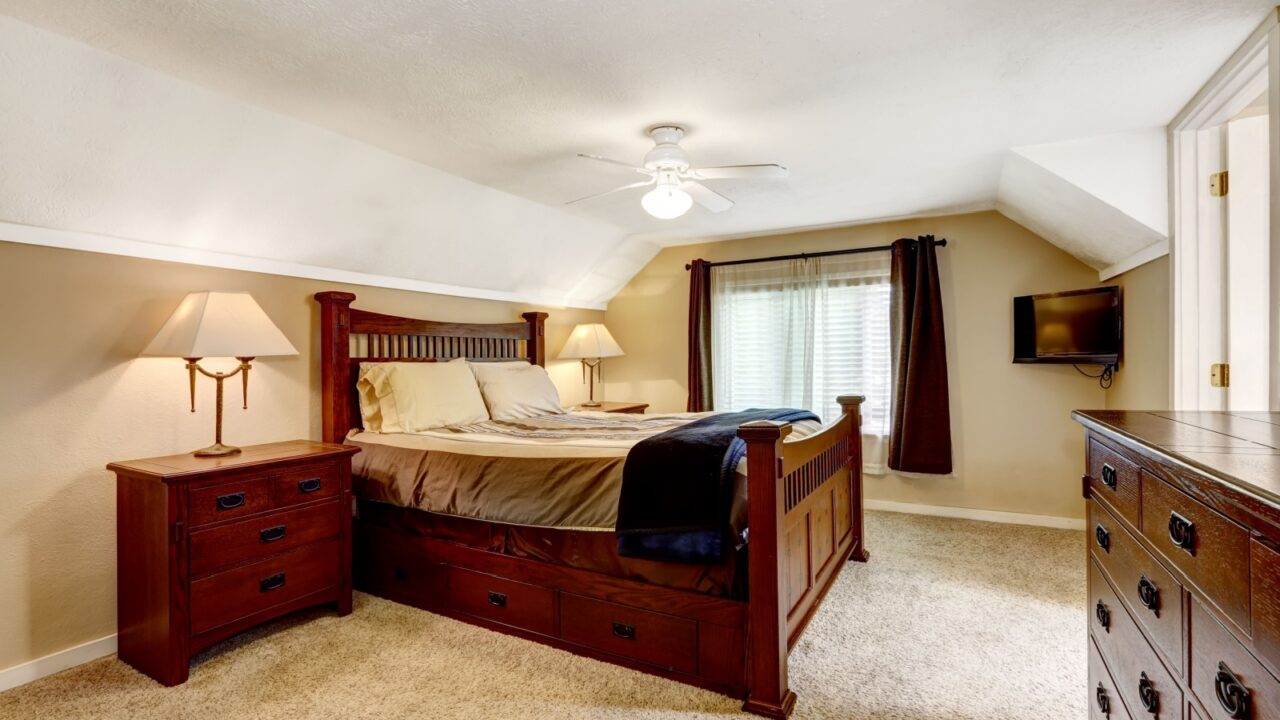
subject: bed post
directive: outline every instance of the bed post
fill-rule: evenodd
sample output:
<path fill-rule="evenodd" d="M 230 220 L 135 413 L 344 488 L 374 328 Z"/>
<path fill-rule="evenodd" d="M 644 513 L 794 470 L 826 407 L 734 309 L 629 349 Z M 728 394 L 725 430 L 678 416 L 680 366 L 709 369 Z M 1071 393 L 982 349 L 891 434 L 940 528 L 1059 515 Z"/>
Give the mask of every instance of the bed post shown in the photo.
<path fill-rule="evenodd" d="M 865 396 L 839 396 L 837 400 L 844 414 L 850 416 L 852 424 L 849 446 L 850 450 L 850 481 L 851 515 L 856 533 L 850 557 L 850 561 L 865 562 L 869 560 L 870 554 L 865 545 L 865 523 L 863 473 L 862 468 L 861 425 L 860 407 L 865 400 Z"/>
<path fill-rule="evenodd" d="M 544 325 L 549 313 L 532 311 L 521 314 L 529 326 L 529 337 L 526 347 L 526 353 L 530 364 L 545 366 L 545 338 Z"/>
<path fill-rule="evenodd" d="M 320 349 L 322 369 L 322 439 L 326 442 L 342 443 L 352 426 L 348 414 L 350 405 L 345 399 L 350 390 L 350 349 L 349 344 L 350 316 L 350 305 L 356 297 L 353 293 L 333 291 L 316 293 L 315 298 L 321 307 L 320 325 L 321 329 Z"/>
<path fill-rule="evenodd" d="M 785 552 L 780 546 L 785 540 L 783 521 L 785 508 L 781 478 L 782 441 L 792 431 L 789 424 L 757 420 L 740 426 L 737 435 L 747 443 L 748 518 L 748 654 L 747 671 L 748 693 L 743 709 L 748 712 L 773 718 L 787 718 L 794 707 L 797 696 L 789 689 L 787 667 L 788 646 L 786 589 L 782 562 Z"/>

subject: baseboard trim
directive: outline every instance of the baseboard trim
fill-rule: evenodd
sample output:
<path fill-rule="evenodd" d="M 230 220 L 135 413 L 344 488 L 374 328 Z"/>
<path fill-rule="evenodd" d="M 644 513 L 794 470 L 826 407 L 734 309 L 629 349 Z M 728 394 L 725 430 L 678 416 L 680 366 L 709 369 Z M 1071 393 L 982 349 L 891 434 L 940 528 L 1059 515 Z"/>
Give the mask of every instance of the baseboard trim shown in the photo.
<path fill-rule="evenodd" d="M 117 635 L 113 634 L 108 636 L 79 645 L 0 671 L 0 692 L 11 689 L 70 668 L 117 652 Z"/>
<path fill-rule="evenodd" d="M 938 506 L 869 499 L 863 502 L 866 509 L 901 513 L 983 521 L 999 523 L 1076 530 L 1083 530 L 1085 526 L 1084 518 L 1071 518 L 957 507 Z"/>

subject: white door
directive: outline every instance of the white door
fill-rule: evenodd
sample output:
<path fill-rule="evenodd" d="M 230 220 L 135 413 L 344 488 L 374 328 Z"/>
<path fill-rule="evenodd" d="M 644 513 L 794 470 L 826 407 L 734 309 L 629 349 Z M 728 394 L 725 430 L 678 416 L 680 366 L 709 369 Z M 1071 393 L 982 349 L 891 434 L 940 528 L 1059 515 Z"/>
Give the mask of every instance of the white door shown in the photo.
<path fill-rule="evenodd" d="M 1226 195 L 1220 198 L 1225 204 L 1226 227 L 1224 288 L 1226 319 L 1224 331 L 1225 360 L 1229 365 L 1229 383 L 1225 390 L 1225 409 L 1237 411 L 1265 411 L 1270 409 L 1271 341 L 1270 263 L 1270 222 L 1269 119 L 1264 96 L 1225 125 L 1228 182 Z"/>

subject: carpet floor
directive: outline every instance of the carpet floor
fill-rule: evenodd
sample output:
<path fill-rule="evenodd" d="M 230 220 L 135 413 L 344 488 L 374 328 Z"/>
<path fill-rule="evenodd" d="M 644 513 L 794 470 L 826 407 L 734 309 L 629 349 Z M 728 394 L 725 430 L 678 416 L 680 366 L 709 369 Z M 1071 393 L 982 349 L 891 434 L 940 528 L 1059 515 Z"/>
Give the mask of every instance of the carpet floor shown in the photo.
<path fill-rule="evenodd" d="M 868 513 L 869 562 L 845 569 L 791 657 L 791 687 L 800 695 L 794 718 L 834 719 L 973 720 L 992 718 L 1071 720 L 1086 718 L 1086 625 L 1083 533 L 888 513 Z M 738 700 L 517 639 L 359 593 L 353 614 L 343 619 L 321 610 L 304 612 L 222 643 L 196 657 L 188 683 L 166 689 L 110 656 L 0 694 L 0 717 L 39 720 L 180 720 L 201 718 L 290 719 L 511 718 L 743 718 Z"/>

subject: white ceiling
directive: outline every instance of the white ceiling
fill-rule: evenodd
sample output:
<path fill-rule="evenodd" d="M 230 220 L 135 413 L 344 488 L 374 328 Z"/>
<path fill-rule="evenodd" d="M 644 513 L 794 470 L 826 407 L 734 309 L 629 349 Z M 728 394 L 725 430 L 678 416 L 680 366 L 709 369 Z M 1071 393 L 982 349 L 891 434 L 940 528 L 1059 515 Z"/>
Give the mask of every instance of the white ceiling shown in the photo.
<path fill-rule="evenodd" d="M 551 206 L 633 180 L 627 171 L 573 157 L 583 151 L 637 161 L 649 146 L 645 126 L 675 121 L 691 128 L 684 145 L 699 165 L 778 161 L 792 170 L 789 180 L 761 182 L 719 181 L 709 184 L 738 201 L 738 207 L 717 216 L 697 208 L 676 221 L 649 219 L 632 192 L 568 209 L 663 244 L 993 205 L 1006 149 L 1166 123 L 1256 25 L 1275 0 L 895 0 L 891 2 L 653 0 L 643 3 L 486 0 L 306 0 L 0 0 L 3 13 L 269 109 L 347 135 L 470 180 Z"/>

